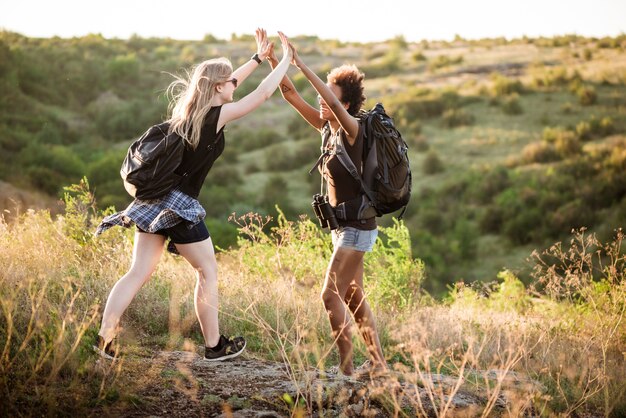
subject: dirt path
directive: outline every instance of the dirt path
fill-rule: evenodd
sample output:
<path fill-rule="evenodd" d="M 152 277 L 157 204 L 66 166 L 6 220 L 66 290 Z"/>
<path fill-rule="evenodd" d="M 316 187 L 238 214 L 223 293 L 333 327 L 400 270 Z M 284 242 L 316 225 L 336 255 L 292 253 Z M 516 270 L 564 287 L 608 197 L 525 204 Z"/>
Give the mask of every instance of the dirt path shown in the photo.
<path fill-rule="evenodd" d="M 291 377 L 284 364 L 255 359 L 244 356 L 231 361 L 210 363 L 192 352 L 160 352 L 153 358 L 126 358 L 122 366 L 122 380 L 133 382 L 134 396 L 96 413 L 100 416 L 133 417 L 259 417 L 308 416 L 384 417 L 393 416 L 393 409 L 401 409 L 410 416 L 419 415 L 435 416 L 427 390 L 411 384 L 402 383 L 392 374 L 383 381 L 370 382 L 351 380 L 335 376 L 325 376 L 314 370 Z M 453 397 L 451 407 L 464 416 L 472 416 L 472 412 L 484 404 L 484 400 L 475 395 L 459 391 Z"/>

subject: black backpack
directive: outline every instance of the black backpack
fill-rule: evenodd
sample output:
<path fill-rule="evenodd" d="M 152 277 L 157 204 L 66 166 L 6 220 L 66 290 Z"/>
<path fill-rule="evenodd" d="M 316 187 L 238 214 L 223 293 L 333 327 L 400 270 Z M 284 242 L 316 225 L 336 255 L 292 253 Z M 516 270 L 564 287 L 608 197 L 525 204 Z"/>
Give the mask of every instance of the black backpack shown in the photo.
<path fill-rule="evenodd" d="M 378 102 L 371 110 L 362 112 L 357 116 L 364 130 L 363 159 L 363 172 L 362 177 L 347 153 L 340 137 L 338 141 L 334 152 L 341 163 L 350 173 L 357 180 L 361 183 L 363 193 L 359 198 L 339 204 L 335 209 L 337 218 L 349 220 L 360 220 L 391 213 L 403 209 L 397 219 L 402 218 L 411 195 L 412 177 L 408 156 L 408 146 L 395 126 L 391 117 L 387 115 L 382 104 Z M 322 132 L 324 139 L 322 148 L 326 148 L 326 144 L 330 135 L 330 131 L 327 124 Z M 324 158 L 326 154 L 322 154 L 318 163 Z"/>
<path fill-rule="evenodd" d="M 151 127 L 139 138 L 130 145 L 121 167 L 120 174 L 124 182 L 124 187 L 130 195 L 138 199 L 147 200 L 159 198 L 166 194 L 180 183 L 183 177 L 174 172 L 182 161 L 185 144 L 183 139 L 175 133 L 168 133 L 169 123 L 165 122 Z"/>

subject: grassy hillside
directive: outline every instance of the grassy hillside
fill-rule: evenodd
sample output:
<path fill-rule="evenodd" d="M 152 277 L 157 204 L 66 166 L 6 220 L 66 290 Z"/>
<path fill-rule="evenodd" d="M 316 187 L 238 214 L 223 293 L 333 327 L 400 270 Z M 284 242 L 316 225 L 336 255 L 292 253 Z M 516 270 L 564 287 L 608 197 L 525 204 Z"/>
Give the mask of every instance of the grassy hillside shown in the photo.
<path fill-rule="evenodd" d="M 123 317 L 118 337 L 123 358 L 114 363 L 100 359 L 91 349 L 108 291 L 129 266 L 132 244 L 132 231 L 114 228 L 96 239 L 90 232 L 104 215 L 93 207 L 93 197 L 83 183 L 66 191 L 67 213 L 53 219 L 44 210 L 28 212 L 9 224 L 0 222 L 0 402 L 4 416 L 130 416 L 152 414 L 183 416 L 226 413 L 251 407 L 285 416 L 339 415 L 358 416 L 351 400 L 371 416 L 521 416 L 622 417 L 626 412 L 626 362 L 626 289 L 623 233 L 608 243 L 586 233 L 572 234 L 570 243 L 558 243 L 546 253 L 533 256 L 533 283 L 527 287 L 509 270 L 500 271 L 497 284 L 481 288 L 458 282 L 445 301 L 437 301 L 424 292 L 424 263 L 411 257 L 409 231 L 401 222 L 383 229 L 373 252 L 365 257 L 366 290 L 376 317 L 384 353 L 392 371 L 386 378 L 364 384 L 368 391 L 323 393 L 311 386 L 311 375 L 321 375 L 338 361 L 320 295 L 321 276 L 331 251 L 330 237 L 309 220 L 290 222 L 283 217 L 273 229 L 258 214 L 236 218 L 240 235 L 239 247 L 218 253 L 221 332 L 230 335 L 244 335 L 249 343 L 242 359 L 230 362 L 232 375 L 215 379 L 216 368 L 199 360 L 203 341 L 193 308 L 194 272 L 181 258 L 165 253 L 151 280 L 143 287 Z M 299 388 L 295 393 L 264 395 L 251 382 L 291 382 Z M 241 375 L 241 362 L 262 364 L 254 377 Z M 366 359 L 366 352 L 354 329 L 357 366 Z M 343 387 L 343 381 L 326 377 L 326 388 Z M 280 364 L 271 374 L 263 376 L 269 361 Z M 163 367 L 163 358 L 180 358 Z M 226 364 L 216 370 L 229 370 Z M 458 395 L 462 402 L 451 402 Z"/>
<path fill-rule="evenodd" d="M 414 177 L 414 195 L 404 219 L 411 235 L 413 256 L 424 260 L 429 279 L 424 286 L 435 294 L 443 294 L 456 280 L 491 282 L 503 267 L 513 270 L 525 283 L 530 280 L 527 258 L 533 250 L 568 237 L 572 228 L 587 227 L 607 241 L 626 223 L 626 83 L 625 37 L 597 39 L 564 36 L 552 38 L 408 43 L 400 37 L 382 43 L 360 44 L 306 37 L 293 39 L 304 59 L 322 76 L 334 66 L 351 61 L 365 72 L 368 107 L 381 100 L 408 140 Z M 20 188 L 59 196 L 63 187 L 88 176 L 100 207 L 123 207 L 129 202 L 118 176 L 120 161 L 130 141 L 167 113 L 163 91 L 172 79 L 168 74 L 213 56 L 228 56 L 235 65 L 246 61 L 254 49 L 253 37 L 243 36 L 226 41 L 209 37 L 201 42 L 150 39 L 108 40 L 96 35 L 72 39 L 31 39 L 3 31 L 0 36 L 0 150 L 6 157 L 0 168 L 0 179 Z M 319 177 L 306 175 L 317 156 L 319 139 L 275 93 L 275 97 L 252 115 L 227 127 L 227 149 L 209 177 L 200 198 L 208 211 L 208 223 L 215 241 L 222 249 L 236 244 L 236 227 L 226 221 L 231 212 L 276 215 L 275 204 L 292 220 L 302 213 L 311 216 L 310 197 L 319 186 Z M 239 98 L 251 90 L 270 70 L 265 64 L 236 92 Z M 305 79 L 293 70 L 289 72 L 308 100 L 314 104 L 314 94 Z M 393 220 L 387 216 L 380 224 L 390 226 Z"/>

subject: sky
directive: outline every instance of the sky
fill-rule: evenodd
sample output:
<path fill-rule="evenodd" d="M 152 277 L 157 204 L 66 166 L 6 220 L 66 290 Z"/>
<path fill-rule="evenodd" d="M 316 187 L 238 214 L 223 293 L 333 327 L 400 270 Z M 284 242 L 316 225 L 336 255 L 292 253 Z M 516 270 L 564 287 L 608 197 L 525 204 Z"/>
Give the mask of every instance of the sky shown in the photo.
<path fill-rule="evenodd" d="M 110 0 L 94 2 L 86 0 L 0 0 L 0 28 L 31 37 L 72 37 L 98 33 L 107 38 L 128 38 L 132 36 L 200 40 L 208 33 L 221 39 L 230 39 L 231 35 L 253 34 L 256 27 L 264 27 L 271 36 L 280 30 L 289 36 L 313 35 L 323 39 L 337 39 L 342 41 L 367 42 L 384 41 L 400 35 L 410 42 L 425 40 L 452 40 L 457 34 L 467 39 L 494 37 L 518 38 L 525 35 L 530 37 L 575 34 L 586 36 L 616 36 L 626 32 L 626 0 L 515 0 L 328 0 L 309 1 L 287 0 L 239 0 L 235 1 L 187 0 Z"/>

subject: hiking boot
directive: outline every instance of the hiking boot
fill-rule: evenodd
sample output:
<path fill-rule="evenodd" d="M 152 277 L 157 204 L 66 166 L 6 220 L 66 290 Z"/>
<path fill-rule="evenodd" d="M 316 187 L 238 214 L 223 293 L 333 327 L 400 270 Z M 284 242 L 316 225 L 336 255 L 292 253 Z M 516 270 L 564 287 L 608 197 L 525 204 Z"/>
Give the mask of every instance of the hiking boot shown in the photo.
<path fill-rule="evenodd" d="M 116 360 L 118 355 L 117 351 L 113 347 L 113 341 L 111 341 L 105 345 L 105 341 L 102 337 L 98 335 L 96 343 L 92 346 L 95 352 L 99 354 L 102 357 L 111 360 Z"/>
<path fill-rule="evenodd" d="M 218 343 L 214 348 L 205 347 L 204 359 L 207 361 L 221 361 L 237 357 L 243 352 L 246 346 L 246 340 L 242 337 L 228 338 L 220 334 L 220 338 Z"/>

